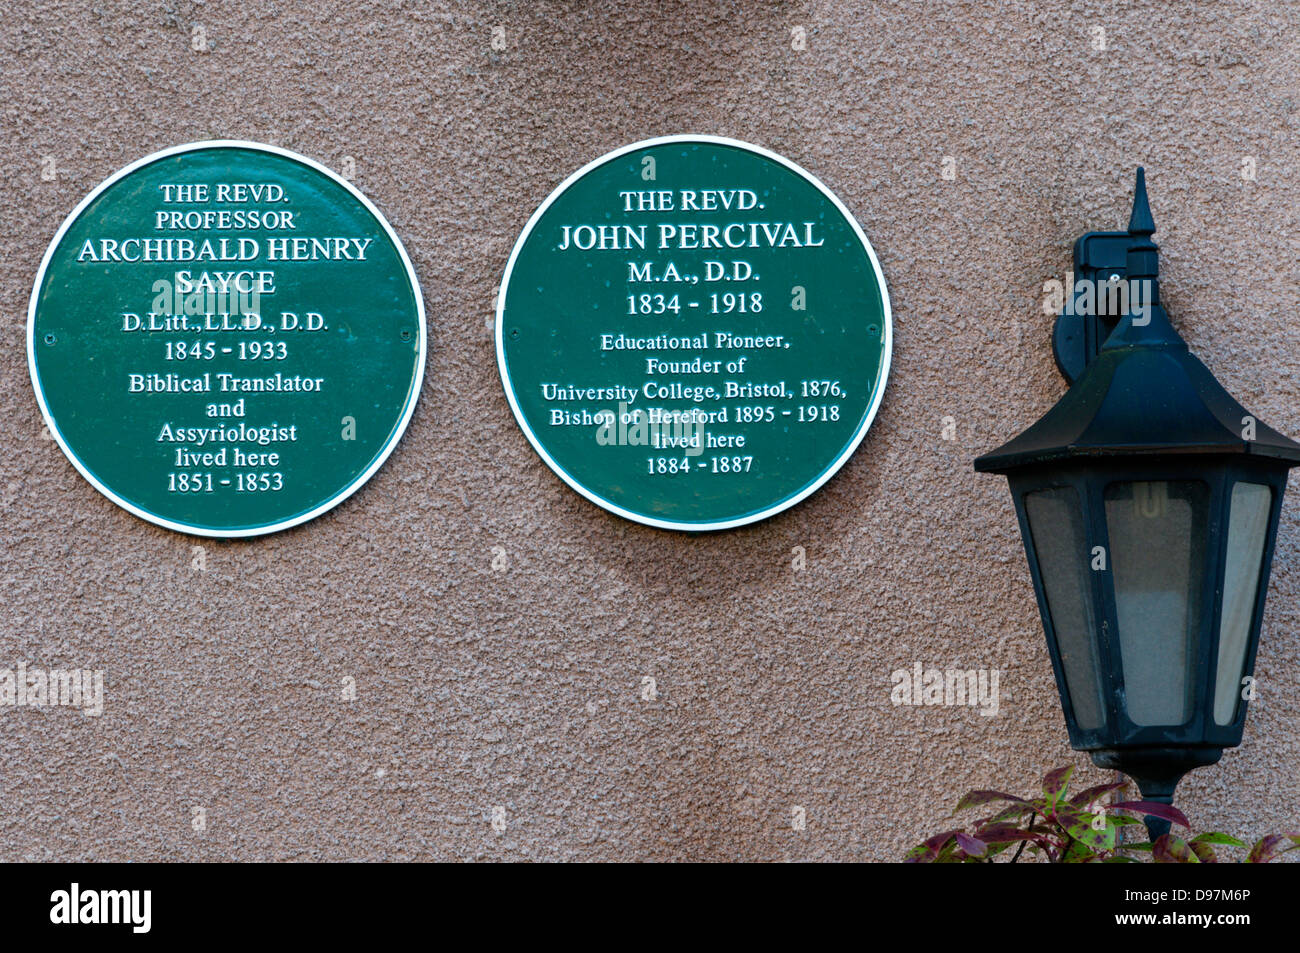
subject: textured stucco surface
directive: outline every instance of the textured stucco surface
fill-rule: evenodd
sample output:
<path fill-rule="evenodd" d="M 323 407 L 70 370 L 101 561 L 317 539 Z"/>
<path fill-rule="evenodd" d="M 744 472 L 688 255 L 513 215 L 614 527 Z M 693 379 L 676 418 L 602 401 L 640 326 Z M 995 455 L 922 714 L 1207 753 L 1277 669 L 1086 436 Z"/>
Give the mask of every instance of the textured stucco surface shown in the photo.
<path fill-rule="evenodd" d="M 0 664 L 104 668 L 107 711 L 97 720 L 66 710 L 0 710 L 0 859 L 892 859 L 940 824 L 961 792 L 990 784 L 1022 790 L 1046 768 L 1087 761 L 1069 751 L 1005 483 L 972 473 L 971 459 L 1038 417 L 1064 389 L 1052 363 L 1041 285 L 1065 272 L 1076 235 L 1123 223 L 1135 164 L 1147 165 L 1169 310 L 1194 349 L 1246 406 L 1283 432 L 1300 435 L 1300 324 L 1294 318 L 1300 226 L 1300 13 L 1279 4 L 930 3 L 347 3 L 14 3 L 0 11 L 4 254 L 0 256 Z M 353 156 L 356 181 L 405 239 L 426 296 L 432 347 L 422 399 L 406 437 L 377 477 L 340 508 L 301 528 L 251 542 L 198 541 L 149 526 L 101 498 L 43 435 L 25 364 L 25 308 L 42 252 L 65 215 L 96 183 L 132 160 L 174 143 L 225 137 L 274 142 L 337 168 Z M 680 131 L 729 135 L 782 153 L 820 177 L 861 221 L 884 265 L 895 314 L 894 367 L 883 407 L 860 451 L 822 491 L 790 512 L 744 530 L 694 537 L 628 524 L 581 499 L 540 463 L 511 418 L 496 371 L 491 322 L 494 292 L 515 236 L 555 184 L 587 161 L 627 142 Z M 1300 501 L 1285 509 L 1245 745 L 1185 782 L 1180 799 L 1197 824 L 1253 836 L 1295 822 L 1300 757 Z M 891 706 L 889 674 L 914 663 L 1003 670 L 1003 712 Z M 192 830 L 193 807 L 206 807 L 207 831 Z M 343 678 L 356 679 L 357 701 L 340 699 Z M 806 29 L 807 50 L 790 49 L 794 26 Z M 196 25 L 212 48 L 191 50 Z M 508 49 L 490 48 L 498 24 Z"/>

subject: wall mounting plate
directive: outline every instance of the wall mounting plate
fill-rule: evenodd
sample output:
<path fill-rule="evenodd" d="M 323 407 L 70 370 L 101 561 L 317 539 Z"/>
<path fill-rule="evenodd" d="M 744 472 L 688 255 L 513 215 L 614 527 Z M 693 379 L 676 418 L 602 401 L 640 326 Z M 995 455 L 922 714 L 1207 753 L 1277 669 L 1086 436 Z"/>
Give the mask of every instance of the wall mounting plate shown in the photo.
<path fill-rule="evenodd" d="M 1055 322 L 1053 337 L 1053 354 L 1058 368 L 1068 383 L 1074 383 L 1097 354 L 1123 314 L 1106 312 L 1106 295 L 1096 293 L 1108 282 L 1126 280 L 1127 253 L 1135 238 L 1127 231 L 1107 232 L 1095 231 L 1086 233 L 1075 241 L 1073 259 L 1073 279 L 1066 292 L 1066 306 Z M 1083 306 L 1089 298 L 1092 304 Z"/>

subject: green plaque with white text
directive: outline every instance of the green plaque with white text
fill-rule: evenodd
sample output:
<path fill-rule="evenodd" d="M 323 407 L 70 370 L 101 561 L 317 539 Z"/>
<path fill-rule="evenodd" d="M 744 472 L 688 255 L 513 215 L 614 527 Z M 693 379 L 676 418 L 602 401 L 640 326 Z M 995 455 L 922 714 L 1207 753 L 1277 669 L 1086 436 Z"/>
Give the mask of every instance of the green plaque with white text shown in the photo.
<path fill-rule="evenodd" d="M 254 143 L 221 141 L 170 148 L 126 167 L 95 189 L 64 222 L 41 263 L 29 310 L 28 345 L 32 382 L 51 434 L 77 469 L 107 497 L 142 518 L 171 529 L 212 537 L 255 536 L 300 524 L 338 505 L 369 479 L 392 451 L 413 413 L 424 370 L 426 337 L 422 298 L 406 252 L 381 213 L 349 183 L 307 158 Z"/>
<path fill-rule="evenodd" d="M 737 141 L 703 136 L 674 136 L 631 145 L 593 161 L 558 187 L 529 220 L 509 259 L 498 303 L 496 330 L 499 368 L 508 399 L 522 430 L 546 463 L 577 492 L 614 513 L 648 525 L 681 530 L 719 530 L 762 520 L 801 501 L 830 479 L 862 441 L 881 403 L 890 361 L 891 315 L 883 274 L 867 238 L 842 203 L 812 175 L 773 153 Z"/>

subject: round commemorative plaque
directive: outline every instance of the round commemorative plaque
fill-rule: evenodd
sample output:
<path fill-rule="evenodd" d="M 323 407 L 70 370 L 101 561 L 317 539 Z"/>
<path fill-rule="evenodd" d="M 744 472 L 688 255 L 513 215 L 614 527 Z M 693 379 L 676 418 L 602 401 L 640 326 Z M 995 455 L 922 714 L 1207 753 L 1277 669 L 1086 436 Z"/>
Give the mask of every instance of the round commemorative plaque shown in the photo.
<path fill-rule="evenodd" d="M 374 475 L 399 440 L 414 410 L 425 366 L 426 335 L 422 296 L 405 250 L 382 214 L 349 183 L 306 157 L 252 142 L 214 140 L 167 149 L 127 166 L 95 189 L 63 223 L 41 263 L 28 312 L 28 355 L 34 389 L 51 434 L 81 474 L 114 502 L 145 519 L 173 530 L 214 537 L 251 537 L 298 525 L 338 505 Z"/>
<path fill-rule="evenodd" d="M 651 526 L 694 531 L 726 529 L 762 520 L 800 502 L 829 480 L 861 443 L 881 403 L 891 357 L 891 311 L 883 275 L 869 240 L 841 202 L 811 174 L 772 152 L 730 139 L 675 135 L 630 145 L 597 159 L 563 182 L 532 216 L 511 253 L 498 301 L 496 329 L 499 367 L 507 397 L 522 430 L 547 465 L 583 496 L 616 514 Z"/>

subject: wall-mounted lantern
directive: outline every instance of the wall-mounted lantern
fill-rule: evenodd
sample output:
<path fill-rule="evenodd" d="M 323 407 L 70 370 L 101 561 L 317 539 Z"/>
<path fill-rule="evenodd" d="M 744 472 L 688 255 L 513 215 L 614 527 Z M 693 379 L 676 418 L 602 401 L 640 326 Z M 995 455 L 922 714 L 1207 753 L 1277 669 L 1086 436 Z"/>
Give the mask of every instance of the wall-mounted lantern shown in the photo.
<path fill-rule="evenodd" d="M 1169 804 L 1179 779 L 1193 768 L 1218 762 L 1224 748 L 1240 744 L 1287 470 L 1300 462 L 1300 445 L 1259 422 L 1231 397 L 1175 331 L 1158 299 L 1157 256 L 1143 170 L 1139 169 L 1128 232 L 1088 233 L 1075 243 L 1076 288 L 1057 323 L 1054 345 L 1058 365 L 1071 386 L 1058 403 L 1024 433 L 975 461 L 975 470 L 1008 476 L 1072 747 L 1089 752 L 1096 765 L 1125 772 L 1136 781 L 1145 799 Z M 1168 830 L 1168 823 L 1148 818 L 1153 837 Z"/>

